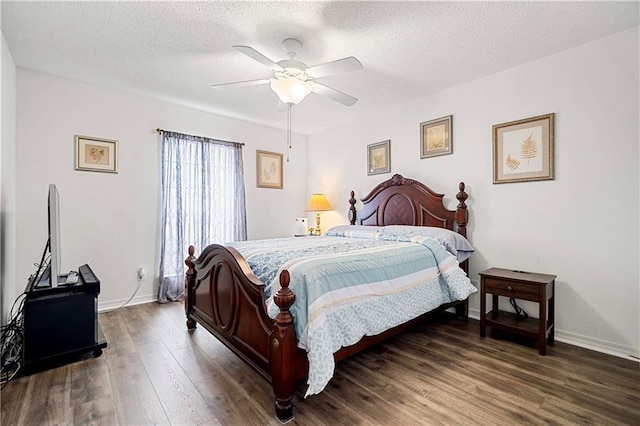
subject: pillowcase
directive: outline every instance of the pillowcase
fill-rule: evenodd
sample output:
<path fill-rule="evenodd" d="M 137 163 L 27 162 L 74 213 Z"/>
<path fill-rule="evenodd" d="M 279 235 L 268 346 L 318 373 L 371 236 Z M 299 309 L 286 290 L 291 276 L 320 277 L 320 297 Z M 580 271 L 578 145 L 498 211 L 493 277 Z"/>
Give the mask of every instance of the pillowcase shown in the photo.
<path fill-rule="evenodd" d="M 356 238 L 377 239 L 378 234 L 380 233 L 383 227 L 376 226 L 354 225 L 339 225 L 331 228 L 323 235 L 327 236 L 331 236 L 346 237 Z"/>
<path fill-rule="evenodd" d="M 382 227 L 381 231 L 385 236 L 403 238 L 409 238 L 419 236 L 433 238 L 445 247 L 446 250 L 458 258 L 458 262 L 462 262 L 470 257 L 475 250 L 466 238 L 455 232 L 444 228 L 417 226 L 393 225 Z"/>

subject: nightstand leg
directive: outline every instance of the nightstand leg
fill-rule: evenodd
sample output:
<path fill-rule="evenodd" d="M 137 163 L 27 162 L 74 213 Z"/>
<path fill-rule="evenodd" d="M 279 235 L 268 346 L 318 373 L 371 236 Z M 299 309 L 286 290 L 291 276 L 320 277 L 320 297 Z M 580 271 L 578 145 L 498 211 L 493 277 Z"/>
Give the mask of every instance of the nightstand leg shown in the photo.
<path fill-rule="evenodd" d="M 548 343 L 552 345 L 554 344 L 555 324 L 555 280 L 551 287 L 551 296 L 549 300 L 549 311 L 548 315 L 549 319 L 548 326 L 551 327 L 548 338 Z"/>
<path fill-rule="evenodd" d="M 480 304 L 480 337 L 485 337 L 485 329 L 486 323 L 485 325 L 486 309 L 486 296 L 484 282 L 483 278 L 481 278 Z"/>
<path fill-rule="evenodd" d="M 539 303 L 538 336 L 538 349 L 540 355 L 546 355 L 546 349 L 547 339 L 546 335 L 547 325 L 547 305 L 546 290 L 546 286 L 540 286 Z"/>

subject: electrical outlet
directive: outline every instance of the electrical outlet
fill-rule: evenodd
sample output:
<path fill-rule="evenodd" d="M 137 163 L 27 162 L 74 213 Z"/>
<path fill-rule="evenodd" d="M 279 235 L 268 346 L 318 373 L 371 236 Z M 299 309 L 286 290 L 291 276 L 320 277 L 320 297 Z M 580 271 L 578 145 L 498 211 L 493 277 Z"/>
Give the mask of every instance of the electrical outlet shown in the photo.
<path fill-rule="evenodd" d="M 143 267 L 139 267 L 137 271 L 137 280 L 140 281 L 144 281 L 146 280 L 146 276 L 145 271 Z"/>

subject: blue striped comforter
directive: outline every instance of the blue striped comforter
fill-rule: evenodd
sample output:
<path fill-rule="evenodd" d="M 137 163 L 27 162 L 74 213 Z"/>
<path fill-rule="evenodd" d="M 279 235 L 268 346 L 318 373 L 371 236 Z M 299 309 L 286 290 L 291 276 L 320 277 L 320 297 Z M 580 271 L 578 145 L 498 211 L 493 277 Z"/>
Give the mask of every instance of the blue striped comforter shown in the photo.
<path fill-rule="evenodd" d="M 374 236 L 362 238 L 336 237 L 285 238 L 231 243 L 247 260 L 254 274 L 266 285 L 268 297 L 266 303 L 269 315 L 274 319 L 279 310 L 272 297 L 279 289 L 279 272 L 287 268 L 291 277 L 290 287 L 297 297 L 292 309 L 299 346 L 308 352 L 309 372 L 307 395 L 319 393 L 331 379 L 335 367 L 333 354 L 342 347 L 353 345 L 366 335 L 375 335 L 412 319 L 445 303 L 465 299 L 476 290 L 458 264 L 457 259 L 435 240 L 427 237 L 408 238 L 404 241 L 381 241 Z"/>

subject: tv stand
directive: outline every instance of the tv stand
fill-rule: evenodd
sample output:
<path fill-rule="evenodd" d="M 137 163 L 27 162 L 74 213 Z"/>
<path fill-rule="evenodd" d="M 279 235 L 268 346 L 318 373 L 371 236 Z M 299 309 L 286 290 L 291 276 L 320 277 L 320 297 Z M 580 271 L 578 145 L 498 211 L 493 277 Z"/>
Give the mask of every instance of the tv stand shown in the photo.
<path fill-rule="evenodd" d="M 83 354 L 90 352 L 95 356 L 100 356 L 107 343 L 98 321 L 97 308 L 100 282 L 88 265 L 82 265 L 78 269 L 79 278 L 76 284 L 64 286 L 35 287 L 27 292 L 24 307 L 23 356 L 25 370 L 37 370 L 73 360 Z"/>

